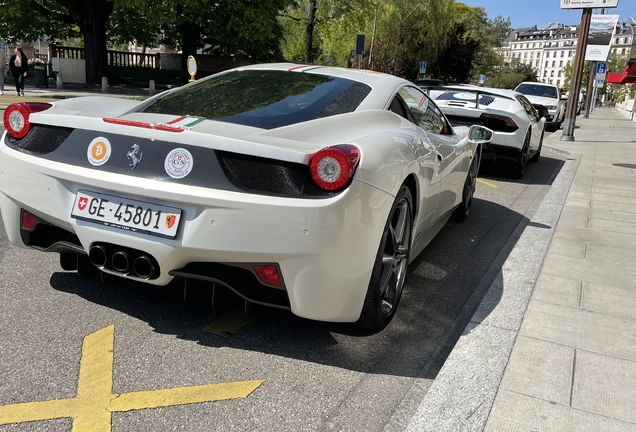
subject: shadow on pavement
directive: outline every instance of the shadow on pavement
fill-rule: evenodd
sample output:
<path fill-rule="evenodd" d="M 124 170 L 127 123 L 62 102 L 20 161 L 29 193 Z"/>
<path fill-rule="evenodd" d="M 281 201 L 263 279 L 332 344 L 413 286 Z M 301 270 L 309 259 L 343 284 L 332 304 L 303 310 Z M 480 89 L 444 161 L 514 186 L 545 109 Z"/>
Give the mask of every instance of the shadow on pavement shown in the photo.
<path fill-rule="evenodd" d="M 56 290 L 77 295 L 89 301 L 121 312 L 148 323 L 156 332 L 173 335 L 212 348 L 226 347 L 254 351 L 368 373 L 415 377 L 419 376 L 426 365 L 434 356 L 445 360 L 449 331 L 457 326 L 457 316 L 465 317 L 459 326 L 462 330 L 479 304 L 485 292 L 473 294 L 517 226 L 527 220 L 520 214 L 488 201 L 475 199 L 471 216 L 466 222 L 446 226 L 418 258 L 410 264 L 404 294 L 397 315 L 389 327 L 381 332 L 373 334 L 349 324 L 324 323 L 301 319 L 286 311 L 266 310 L 263 316 L 226 339 L 201 330 L 210 322 L 217 319 L 230 309 L 215 311 L 206 303 L 187 305 L 182 300 L 182 289 L 176 286 L 158 287 L 125 281 L 113 284 L 107 284 L 98 279 L 83 279 L 75 273 L 55 272 L 50 279 L 51 286 Z"/>

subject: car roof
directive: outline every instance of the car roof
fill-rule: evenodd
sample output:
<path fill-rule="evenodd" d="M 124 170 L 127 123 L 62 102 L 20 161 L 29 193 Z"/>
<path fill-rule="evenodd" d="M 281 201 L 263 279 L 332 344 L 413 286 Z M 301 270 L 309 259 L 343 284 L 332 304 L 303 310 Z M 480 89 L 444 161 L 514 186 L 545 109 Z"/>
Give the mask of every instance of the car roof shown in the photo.
<path fill-rule="evenodd" d="M 516 87 L 518 87 L 521 85 L 527 84 L 532 85 L 548 86 L 551 87 L 559 87 L 555 85 L 547 83 L 539 82 L 522 82 Z"/>
<path fill-rule="evenodd" d="M 268 64 L 259 64 L 240 67 L 230 70 L 274 70 L 325 75 L 343 78 L 367 84 L 375 90 L 381 89 L 391 89 L 391 91 L 401 85 L 407 84 L 414 85 L 406 80 L 392 75 L 370 70 L 358 69 L 353 69 L 338 67 L 323 66 L 291 63 L 270 63 Z"/>

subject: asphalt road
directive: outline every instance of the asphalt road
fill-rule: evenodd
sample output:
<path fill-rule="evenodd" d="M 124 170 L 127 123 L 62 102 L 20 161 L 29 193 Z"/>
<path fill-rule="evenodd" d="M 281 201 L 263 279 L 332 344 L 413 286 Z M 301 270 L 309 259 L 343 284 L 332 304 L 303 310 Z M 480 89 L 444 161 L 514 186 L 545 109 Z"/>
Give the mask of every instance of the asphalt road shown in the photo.
<path fill-rule="evenodd" d="M 230 302 L 216 312 L 205 301 L 183 302 L 183 291 L 176 287 L 161 288 L 132 283 L 106 284 L 97 279 L 84 279 L 59 267 L 58 255 L 14 248 L 8 244 L 3 227 L 0 234 L 0 417 L 2 406 L 40 401 L 59 401 L 54 403 L 11 407 L 16 411 L 24 410 L 26 419 L 39 415 L 47 420 L 0 425 L 0 431 L 71 431 L 72 419 L 64 416 L 63 401 L 89 394 L 86 405 L 73 408 L 89 421 L 97 421 L 106 410 L 112 411 L 111 431 L 233 431 L 382 431 L 418 376 L 432 381 L 453 345 L 455 335 L 481 299 L 471 297 L 516 227 L 526 220 L 523 215 L 562 166 L 562 157 L 545 151 L 539 163 L 530 163 L 522 180 L 511 180 L 484 166 L 471 213 L 465 222 L 447 225 L 420 256 L 410 265 L 404 295 L 395 319 L 386 330 L 373 335 L 349 325 L 322 323 L 297 318 L 288 312 L 267 309 L 250 322 L 239 320 L 235 334 L 220 336 L 203 329 L 229 315 L 235 306 Z M 191 395 L 146 404 L 157 408 L 142 409 L 122 396 L 119 407 L 99 405 L 92 392 L 112 375 L 112 393 L 125 395 L 138 401 L 148 396 L 135 393 L 197 386 L 251 381 L 254 387 L 241 396 L 228 385 L 228 390 L 203 399 L 212 401 L 193 403 Z M 101 409 L 90 411 L 93 402 Z M 107 332 L 114 331 L 114 342 Z"/>

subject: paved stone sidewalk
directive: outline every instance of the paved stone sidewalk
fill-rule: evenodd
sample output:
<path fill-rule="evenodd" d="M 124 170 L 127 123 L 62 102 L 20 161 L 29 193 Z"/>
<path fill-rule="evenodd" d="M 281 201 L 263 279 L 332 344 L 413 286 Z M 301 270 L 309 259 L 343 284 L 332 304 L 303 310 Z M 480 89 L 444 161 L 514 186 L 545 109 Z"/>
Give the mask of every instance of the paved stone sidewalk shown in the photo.
<path fill-rule="evenodd" d="M 590 119 L 578 118 L 574 142 L 559 141 L 560 133 L 553 134 L 546 142 L 546 150 L 571 152 L 540 204 L 526 213 L 527 220 L 511 238 L 511 249 L 502 251 L 505 262 L 494 270 L 498 275 L 410 422 L 407 431 L 456 432 L 466 431 L 511 432 L 606 431 L 611 432 L 636 431 L 636 124 L 607 108 L 594 110 Z"/>

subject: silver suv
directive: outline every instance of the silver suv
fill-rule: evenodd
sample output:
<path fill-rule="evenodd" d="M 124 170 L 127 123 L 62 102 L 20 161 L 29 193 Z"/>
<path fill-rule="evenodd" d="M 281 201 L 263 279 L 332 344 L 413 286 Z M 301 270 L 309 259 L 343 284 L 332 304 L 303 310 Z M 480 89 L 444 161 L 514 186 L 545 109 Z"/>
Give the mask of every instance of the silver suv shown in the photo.
<path fill-rule="evenodd" d="M 548 110 L 548 115 L 546 118 L 546 130 L 555 131 L 560 128 L 565 116 L 565 100 L 557 86 L 550 84 L 535 82 L 523 82 L 516 87 L 515 91 L 519 92 L 525 95 L 530 102 L 534 105 L 544 105 Z"/>

